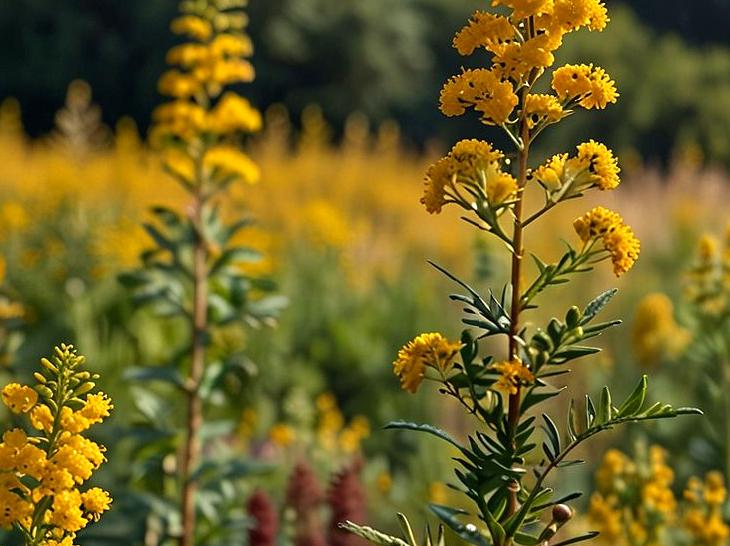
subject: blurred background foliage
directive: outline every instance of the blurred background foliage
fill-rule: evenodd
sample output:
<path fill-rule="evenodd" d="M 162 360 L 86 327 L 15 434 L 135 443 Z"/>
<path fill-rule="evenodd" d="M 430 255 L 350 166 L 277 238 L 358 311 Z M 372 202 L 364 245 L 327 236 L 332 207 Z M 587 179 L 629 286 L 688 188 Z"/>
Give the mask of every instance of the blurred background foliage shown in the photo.
<path fill-rule="evenodd" d="M 407 142 L 421 146 L 434 136 L 448 142 L 465 133 L 477 133 L 477 123 L 446 123 L 434 107 L 440 84 L 450 75 L 451 67 L 464 61 L 450 47 L 448 36 L 462 26 L 465 15 L 481 5 L 477 0 L 419 0 L 358 2 L 337 0 L 269 0 L 251 3 L 251 33 L 257 48 L 253 61 L 261 75 L 248 93 L 261 108 L 283 102 L 297 117 L 309 103 L 320 103 L 337 136 L 341 136 L 347 115 L 358 110 L 377 123 L 390 118 L 400 123 Z M 665 163 L 674 150 L 692 145 L 707 161 L 730 162 L 730 139 L 724 129 L 730 122 L 730 39 L 726 30 L 730 6 L 725 0 L 660 0 L 624 1 L 608 1 L 613 20 L 602 40 L 593 40 L 589 34 L 571 36 L 563 50 L 566 60 L 592 59 L 615 76 L 623 99 L 596 122 L 593 116 L 568 124 L 553 140 L 554 148 L 568 149 L 579 136 L 599 134 L 619 151 L 636 150 L 642 157 Z M 2 35 L 0 96 L 23 97 L 27 128 L 34 136 L 49 130 L 70 78 L 82 78 L 90 83 L 104 109 L 105 122 L 113 124 L 122 116 L 131 115 L 144 130 L 158 97 L 155 91 L 156 79 L 164 65 L 164 53 L 174 40 L 166 28 L 177 3 L 173 0 L 90 0 L 49 3 L 42 0 L 3 3 L 0 7 L 0 31 Z"/>

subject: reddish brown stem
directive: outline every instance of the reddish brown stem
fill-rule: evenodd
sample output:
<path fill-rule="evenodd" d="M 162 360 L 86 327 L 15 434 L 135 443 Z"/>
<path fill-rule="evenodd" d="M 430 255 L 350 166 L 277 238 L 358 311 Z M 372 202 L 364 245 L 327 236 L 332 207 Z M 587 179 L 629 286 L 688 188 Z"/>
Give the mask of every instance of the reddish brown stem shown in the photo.
<path fill-rule="evenodd" d="M 519 348 L 517 342 L 517 336 L 519 332 L 519 317 L 521 310 L 521 292 L 520 285 L 524 250 L 523 245 L 523 226 L 522 221 L 524 190 L 527 180 L 527 164 L 529 148 L 529 131 L 526 123 L 523 119 L 521 131 L 522 146 L 518 154 L 518 197 L 513 210 L 514 219 L 513 236 L 512 240 L 513 246 L 511 269 L 511 283 L 512 293 L 510 311 L 509 347 L 508 354 L 511 360 L 519 358 Z M 508 419 L 510 436 L 513 436 L 520 418 L 521 390 L 519 384 L 515 393 L 510 395 L 508 406 Z M 508 510 L 510 514 L 516 512 L 518 507 L 516 490 L 510 490 Z"/>
<path fill-rule="evenodd" d="M 187 401 L 186 434 L 181 466 L 182 494 L 181 505 L 182 527 L 181 546 L 193 546 L 195 542 L 195 533 L 196 517 L 195 500 L 197 489 L 197 481 L 192 476 L 199 464 L 201 451 L 200 432 L 202 421 L 202 401 L 199 394 L 199 389 L 203 376 L 205 365 L 205 353 L 207 322 L 207 249 L 201 230 L 205 200 L 203 190 L 199 188 L 193 204 L 192 221 L 196 238 L 193 259 L 193 305 L 191 321 L 192 339 L 190 369 L 187 381 Z"/>

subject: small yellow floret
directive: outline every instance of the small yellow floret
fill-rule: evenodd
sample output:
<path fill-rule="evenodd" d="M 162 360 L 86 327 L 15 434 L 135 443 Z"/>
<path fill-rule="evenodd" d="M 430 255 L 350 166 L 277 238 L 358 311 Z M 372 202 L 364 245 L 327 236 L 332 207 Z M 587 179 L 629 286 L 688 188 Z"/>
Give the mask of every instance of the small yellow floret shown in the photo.
<path fill-rule="evenodd" d="M 38 399 L 38 394 L 33 388 L 15 383 L 10 383 L 3 388 L 1 396 L 4 403 L 12 412 L 17 414 L 28 412 L 36 403 Z"/>
<path fill-rule="evenodd" d="M 438 333 L 426 333 L 418 336 L 409 342 L 399 350 L 397 358 L 393 363 L 393 372 L 401 379 L 401 387 L 408 392 L 415 393 L 420 385 L 425 375 L 426 367 L 432 367 L 445 375 L 450 369 L 462 343 L 450 341 Z"/>

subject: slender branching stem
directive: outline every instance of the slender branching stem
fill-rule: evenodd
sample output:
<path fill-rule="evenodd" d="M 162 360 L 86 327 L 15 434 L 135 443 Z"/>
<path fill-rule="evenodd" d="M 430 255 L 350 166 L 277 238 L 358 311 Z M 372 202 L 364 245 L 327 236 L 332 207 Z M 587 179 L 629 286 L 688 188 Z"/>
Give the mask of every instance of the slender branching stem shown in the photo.
<path fill-rule="evenodd" d="M 195 542 L 195 527 L 196 517 L 195 500 L 197 489 L 197 480 L 192 476 L 199 465 L 201 450 L 200 431 L 202 424 L 202 401 L 199 391 L 204 372 L 207 323 L 207 247 L 202 228 L 206 198 L 202 164 L 203 151 L 196 162 L 198 183 L 194 192 L 191 219 L 194 236 L 193 263 L 193 297 L 191 323 L 191 346 L 189 375 L 187 379 L 187 407 L 185 441 L 183 450 L 180 477 L 182 484 L 181 512 L 182 520 L 182 534 L 180 540 L 181 546 L 193 546 Z"/>
<path fill-rule="evenodd" d="M 521 309 L 521 293 L 520 286 L 524 253 L 522 216 L 524 196 L 524 190 L 527 180 L 528 159 L 529 151 L 529 132 L 527 124 L 523 119 L 521 127 L 523 147 L 518 151 L 518 195 L 513 211 L 514 219 L 512 247 L 511 282 L 512 292 L 510 314 L 509 346 L 508 351 L 509 359 L 517 359 L 519 355 L 519 349 L 517 341 L 519 330 L 519 317 Z M 509 396 L 508 407 L 508 422 L 510 436 L 514 436 L 520 417 L 521 390 L 519 384 L 515 393 Z M 517 491 L 510 490 L 508 509 L 509 516 L 518 510 Z"/>

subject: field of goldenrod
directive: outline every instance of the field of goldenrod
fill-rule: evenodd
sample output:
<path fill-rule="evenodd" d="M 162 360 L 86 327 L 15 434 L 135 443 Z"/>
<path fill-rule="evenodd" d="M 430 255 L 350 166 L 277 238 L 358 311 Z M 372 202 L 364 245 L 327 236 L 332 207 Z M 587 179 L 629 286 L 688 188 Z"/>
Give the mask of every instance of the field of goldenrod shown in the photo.
<path fill-rule="evenodd" d="M 727 545 L 730 531 L 725 485 L 730 469 L 730 179 L 724 168 L 710 166 L 694 146 L 682 146 L 661 168 L 630 155 L 622 163 L 620 192 L 588 192 L 618 186 L 618 172 L 593 173 L 595 158 L 611 151 L 595 145 L 584 182 L 565 158 L 547 164 L 526 157 L 530 131 L 560 120 L 564 108 L 601 109 L 616 99 L 601 68 L 575 68 L 609 89 L 562 97 L 559 78 L 553 102 L 528 118 L 529 98 L 549 95 L 514 94 L 520 117 L 499 119 L 496 90 L 522 86 L 555 61 L 540 60 L 531 70 L 509 69 L 488 85 L 470 68 L 447 82 L 440 106 L 451 117 L 474 105 L 485 123 L 509 130 L 519 152 L 507 161 L 493 150 L 460 152 L 435 136 L 422 147 L 412 146 L 393 120 L 372 125 L 366 116 L 353 112 L 338 131 L 315 103 L 293 116 L 279 103 L 259 115 L 246 100 L 220 93 L 228 84 L 249 81 L 250 46 L 236 0 L 185 2 L 171 30 L 192 40 L 167 54 L 173 69 L 160 80 L 160 92 L 173 100 L 155 111 L 153 127 L 145 137 L 129 117 L 108 128 L 87 82 L 73 80 L 49 134 L 30 138 L 24 128 L 23 97 L 7 98 L 0 105 L 0 377 L 2 384 L 0 463 L 0 542 L 9 545 L 140 545 L 361 546 L 365 540 L 388 546 L 419 546 L 423 520 L 431 523 L 425 544 L 558 546 L 580 540 L 631 546 Z M 582 27 L 602 31 L 606 8 L 597 0 L 504 1 L 513 18 L 476 13 L 453 43 L 462 56 L 481 46 L 509 60 L 508 48 Z M 547 471 L 574 463 L 564 458 L 574 449 L 587 464 L 564 470 L 563 479 L 542 490 Z M 589 274 L 578 266 L 554 280 L 544 268 L 583 257 L 596 268 Z M 552 290 L 536 310 L 520 291 L 536 279 Z M 582 341 L 623 319 L 592 342 L 601 353 L 570 363 L 571 375 L 543 370 L 597 352 Z M 651 422 L 617 429 L 584 447 L 581 440 L 629 420 Z M 611 298 L 606 288 L 618 288 L 598 327 L 587 324 Z M 594 244 L 603 244 L 614 269 L 591 254 Z M 451 443 L 382 429 L 417 429 Z M 522 241 L 521 220 L 539 215 Z M 493 86 L 479 98 L 464 99 L 480 85 Z M 514 234 L 493 237 L 517 217 Z M 586 423 L 576 426 L 571 397 Z M 444 542 L 434 534 L 441 521 L 447 526 Z M 638 383 L 643 374 L 651 375 L 652 391 Z M 601 205 L 622 214 L 607 221 Z M 505 185 L 503 195 L 493 193 L 494 179 Z M 612 385 L 593 401 L 582 397 Z M 577 514 L 568 534 L 557 534 Z M 687 416 L 697 406 L 706 416 Z"/>

